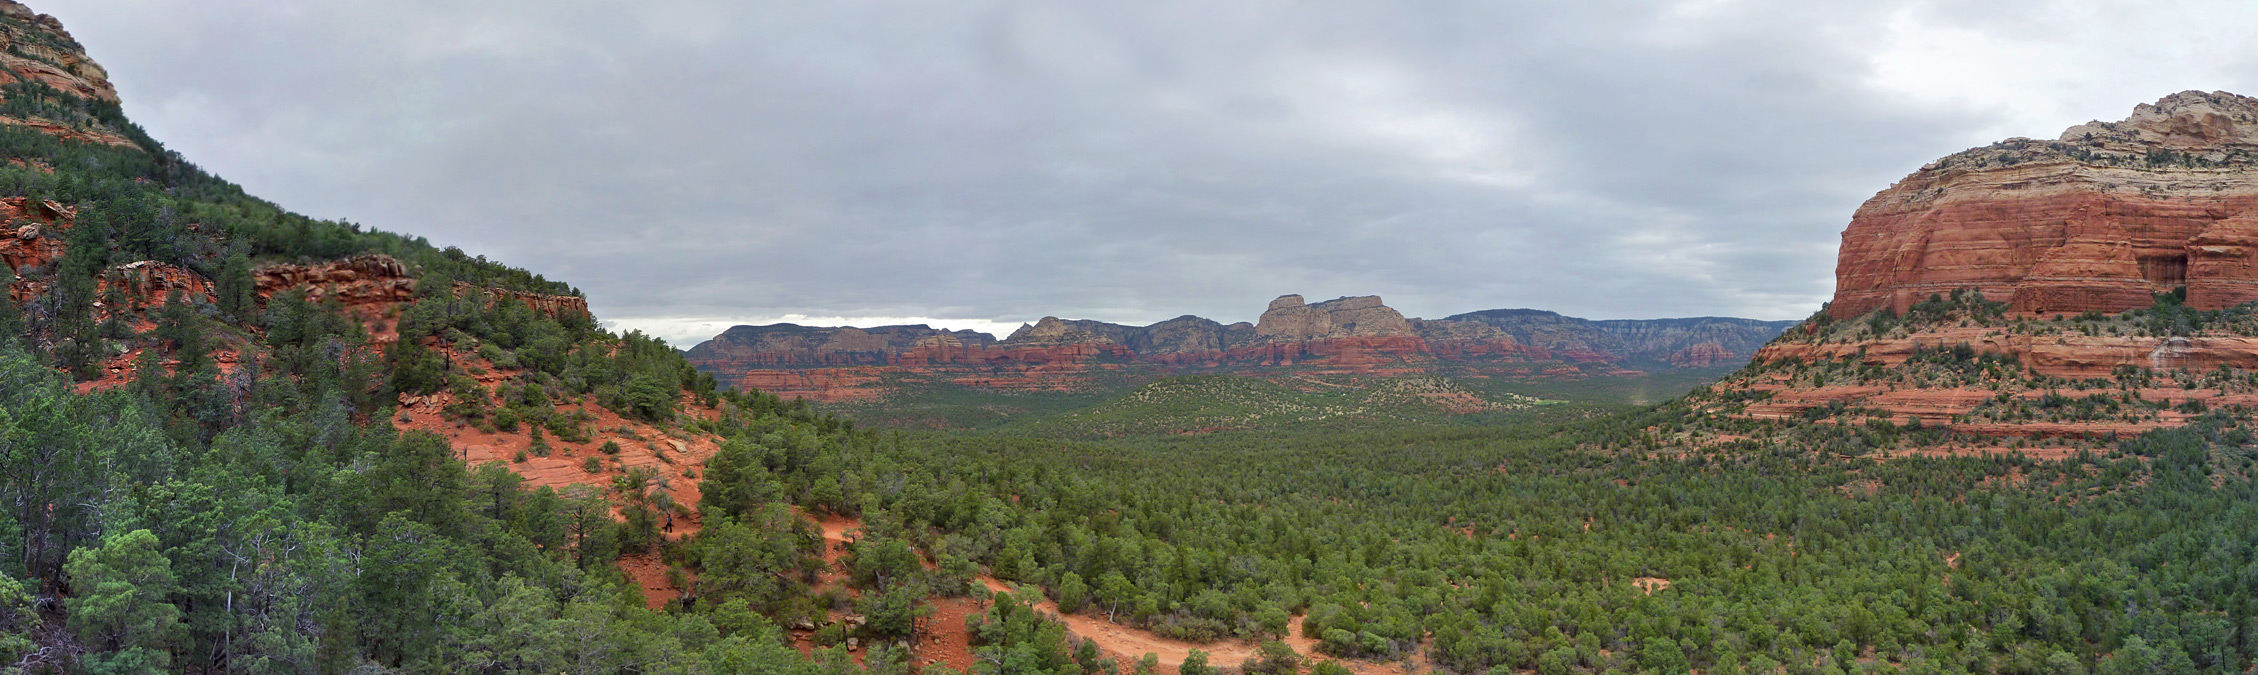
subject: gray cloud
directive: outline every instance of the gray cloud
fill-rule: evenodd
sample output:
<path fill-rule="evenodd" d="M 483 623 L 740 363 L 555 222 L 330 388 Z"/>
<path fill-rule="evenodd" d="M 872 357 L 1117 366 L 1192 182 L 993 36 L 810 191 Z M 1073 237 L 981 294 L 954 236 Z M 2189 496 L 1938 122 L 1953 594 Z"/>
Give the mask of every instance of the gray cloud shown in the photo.
<path fill-rule="evenodd" d="M 1705 315 L 1800 318 L 1829 294 L 1835 239 L 1857 203 L 1932 158 L 2007 135 L 2041 136 L 2185 88 L 2248 90 L 2252 10 L 2237 2 L 2195 3 L 2166 12 L 2124 13 L 2104 3 L 1749 2 L 1145 3 L 443 2 L 311 3 L 151 0 L 134 3 L 45 3 L 111 72 L 134 119 L 199 163 L 288 208 L 426 236 L 577 283 L 602 316 L 688 342 L 729 321 L 783 317 L 912 317 L 1014 323 L 1049 314 L 1142 323 L 1186 313 L 1247 320 L 1274 294 L 1380 294 L 1413 316 L 1528 305 L 1598 318 Z"/>

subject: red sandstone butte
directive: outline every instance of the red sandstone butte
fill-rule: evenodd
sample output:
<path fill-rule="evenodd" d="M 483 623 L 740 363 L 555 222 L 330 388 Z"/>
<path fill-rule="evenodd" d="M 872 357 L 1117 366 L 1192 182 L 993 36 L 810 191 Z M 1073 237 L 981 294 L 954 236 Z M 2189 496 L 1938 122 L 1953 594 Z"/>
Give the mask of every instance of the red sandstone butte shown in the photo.
<path fill-rule="evenodd" d="M 2153 304 L 2153 294 L 2186 286 L 2189 306 L 2210 310 L 2258 299 L 2258 131 L 2258 99 L 2222 92 L 2188 92 L 2170 95 L 2118 122 L 2092 122 L 2070 128 L 2054 141 L 2017 138 L 1955 154 L 1927 165 L 1862 204 L 1843 233 L 1831 316 L 1845 319 L 1884 307 L 1900 313 L 1928 296 L 1970 287 L 2028 313 L 2120 312 Z"/>

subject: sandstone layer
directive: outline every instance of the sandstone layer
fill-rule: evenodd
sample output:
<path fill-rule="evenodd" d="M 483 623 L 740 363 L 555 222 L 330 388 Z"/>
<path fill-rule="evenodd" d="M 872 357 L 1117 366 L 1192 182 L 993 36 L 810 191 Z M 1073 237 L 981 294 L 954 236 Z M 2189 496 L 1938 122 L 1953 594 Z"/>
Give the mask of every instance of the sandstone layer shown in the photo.
<path fill-rule="evenodd" d="M 1951 155 L 1930 164 L 1874 196 L 1858 209 L 1842 236 L 1831 316 L 1846 318 L 1885 308 L 1901 313 L 1930 296 L 1970 287 L 2023 313 L 2119 312 L 2152 304 L 2154 295 L 2185 286 L 2189 305 L 2210 310 L 2258 299 L 2258 100 L 2223 92 L 2189 92 L 2170 95 L 2118 122 L 2094 122 L 2070 128 L 2053 141 L 2017 138 Z"/>
<path fill-rule="evenodd" d="M 86 55 L 83 48 L 54 17 L 38 13 L 12 0 L 0 0 L 0 99 L 27 96 L 45 99 L 50 105 L 32 108 L 42 111 L 27 117 L 0 116 L 0 125 L 25 127 L 69 140 L 138 148 L 138 144 L 124 135 L 120 117 L 90 113 L 73 103 L 115 104 L 120 100 L 105 71 Z"/>
<path fill-rule="evenodd" d="M 1795 418 L 1856 425 L 1877 418 L 1994 437 L 2113 436 L 2184 423 L 2211 410 L 2258 410 L 2258 382 L 2245 376 L 2258 368 L 2258 321 L 2246 309 L 2209 313 L 2258 300 L 2258 98 L 2189 91 L 2138 106 L 2126 120 L 2073 126 L 2051 142 L 2017 138 L 1943 157 L 1877 194 L 1857 210 L 1841 237 L 1835 297 L 1823 313 L 1758 350 L 1749 367 L 1690 399 L 1700 408 L 1755 419 Z M 2169 295 L 2184 289 L 2184 304 Z"/>
<path fill-rule="evenodd" d="M 75 210 L 52 201 L 31 201 L 21 197 L 0 198 L 0 262 L 14 277 L 47 266 L 62 257 L 68 246 L 62 234 L 70 228 L 75 218 Z M 25 289 L 16 301 L 28 300 L 29 291 Z M 13 293 L 20 291 L 20 281 L 8 289 Z"/>
<path fill-rule="evenodd" d="M 319 302 L 334 300 L 346 307 L 385 306 L 415 300 L 418 288 L 417 280 L 400 260 L 382 254 L 367 254 L 315 264 L 273 264 L 260 267 L 252 272 L 257 292 L 264 297 L 291 290 L 305 291 L 308 301 Z M 565 295 L 553 295 L 478 286 L 467 282 L 454 282 L 452 291 L 467 298 L 482 292 L 492 299 L 520 302 L 537 311 L 553 316 L 588 314 L 585 297 Z"/>
<path fill-rule="evenodd" d="M 82 98 L 115 103 L 119 99 L 104 70 L 86 55 L 83 48 L 53 16 L 38 13 L 13 0 L 0 0 L 0 67 L 0 84 L 16 81 L 34 81 Z"/>

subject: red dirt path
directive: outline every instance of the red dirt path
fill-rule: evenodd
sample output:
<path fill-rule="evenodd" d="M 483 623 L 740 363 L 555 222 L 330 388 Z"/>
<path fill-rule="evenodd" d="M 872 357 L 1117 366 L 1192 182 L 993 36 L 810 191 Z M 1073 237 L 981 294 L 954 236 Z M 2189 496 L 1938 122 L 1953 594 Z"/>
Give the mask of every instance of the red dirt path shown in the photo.
<path fill-rule="evenodd" d="M 1056 604 L 1046 599 L 1036 603 L 1035 609 L 1064 623 L 1073 636 L 1096 642 L 1102 655 L 1116 659 L 1126 673 L 1146 652 L 1158 656 L 1161 675 L 1175 675 L 1192 648 L 1208 652 L 1211 666 L 1236 668 L 1243 660 L 1256 656 L 1259 644 L 1235 639 L 1203 644 L 1161 637 L 1145 630 L 1114 623 L 1092 614 L 1058 614 Z M 935 598 L 935 610 L 925 634 L 915 646 L 914 664 L 920 666 L 940 664 L 963 672 L 978 662 L 971 652 L 971 637 L 964 618 L 985 612 L 985 607 L 968 598 Z M 1283 641 L 1306 659 L 1332 660 L 1360 675 L 1409 675 L 1428 671 L 1424 656 L 1415 656 L 1400 662 L 1376 662 L 1329 658 L 1316 654 L 1317 640 L 1299 636 L 1303 617 L 1294 616 Z M 826 561 L 836 561 L 836 552 L 843 551 L 849 532 L 860 527 L 858 520 L 836 516 L 817 520 L 826 540 Z M 991 591 L 1012 591 L 1007 583 L 985 575 L 976 579 Z"/>

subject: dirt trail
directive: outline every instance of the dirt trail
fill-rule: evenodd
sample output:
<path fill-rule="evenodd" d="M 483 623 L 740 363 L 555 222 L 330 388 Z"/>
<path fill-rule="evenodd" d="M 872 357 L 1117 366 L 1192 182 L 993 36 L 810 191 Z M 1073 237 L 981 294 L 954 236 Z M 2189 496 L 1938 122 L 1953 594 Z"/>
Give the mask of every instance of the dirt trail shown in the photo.
<path fill-rule="evenodd" d="M 619 566 L 642 591 L 648 608 L 656 610 L 665 607 L 667 603 L 681 595 L 681 591 L 666 576 L 668 566 L 653 553 L 641 553 L 624 556 L 617 562 Z"/>
<path fill-rule="evenodd" d="M 1157 655 L 1164 672 L 1174 673 L 1193 649 L 1206 651 L 1210 666 L 1237 668 L 1243 661 L 1259 656 L 1259 644 L 1245 640 L 1229 639 L 1203 644 L 1159 636 L 1149 631 L 1111 622 L 1098 613 L 1060 614 L 1054 602 L 1042 600 L 1036 604 L 1037 611 L 1052 615 L 1067 625 L 1073 635 L 1097 642 L 1101 651 L 1118 658 L 1126 670 L 1145 653 Z M 1401 662 L 1375 662 L 1327 657 L 1316 653 L 1318 640 L 1301 636 L 1303 617 L 1296 614 L 1289 622 L 1288 635 L 1280 640 L 1307 659 L 1333 661 L 1360 675 L 1407 674 L 1425 672 L 1423 656 Z M 992 591 L 1013 591 L 1007 583 L 990 577 L 982 577 L 978 580 Z"/>
<path fill-rule="evenodd" d="M 1259 644 L 1235 639 L 1203 644 L 1161 637 L 1148 631 L 1107 621 L 1096 613 L 1060 614 L 1052 601 L 1043 598 L 1034 605 L 1037 611 L 1057 618 L 1076 637 L 1095 642 L 1102 653 L 1117 660 L 1124 672 L 1131 670 L 1138 659 L 1150 652 L 1158 657 L 1161 675 L 1175 675 L 1192 648 L 1208 652 L 1210 666 L 1236 668 L 1242 661 L 1257 656 Z M 936 610 L 919 645 L 916 660 L 919 665 L 941 664 L 964 672 L 975 664 L 964 617 L 984 613 L 984 608 L 965 598 L 937 598 L 934 602 Z M 1387 663 L 1322 657 L 1316 653 L 1317 640 L 1300 636 L 1304 618 L 1298 615 L 1291 618 L 1287 636 L 1281 640 L 1305 658 L 1336 661 L 1358 675 L 1411 675 L 1429 670 L 1423 656 Z M 855 519 L 832 517 L 817 520 L 826 541 L 826 560 L 835 560 L 835 551 L 844 551 L 848 533 L 861 525 Z M 983 575 L 976 580 L 991 591 L 1013 592 L 1008 582 Z"/>

